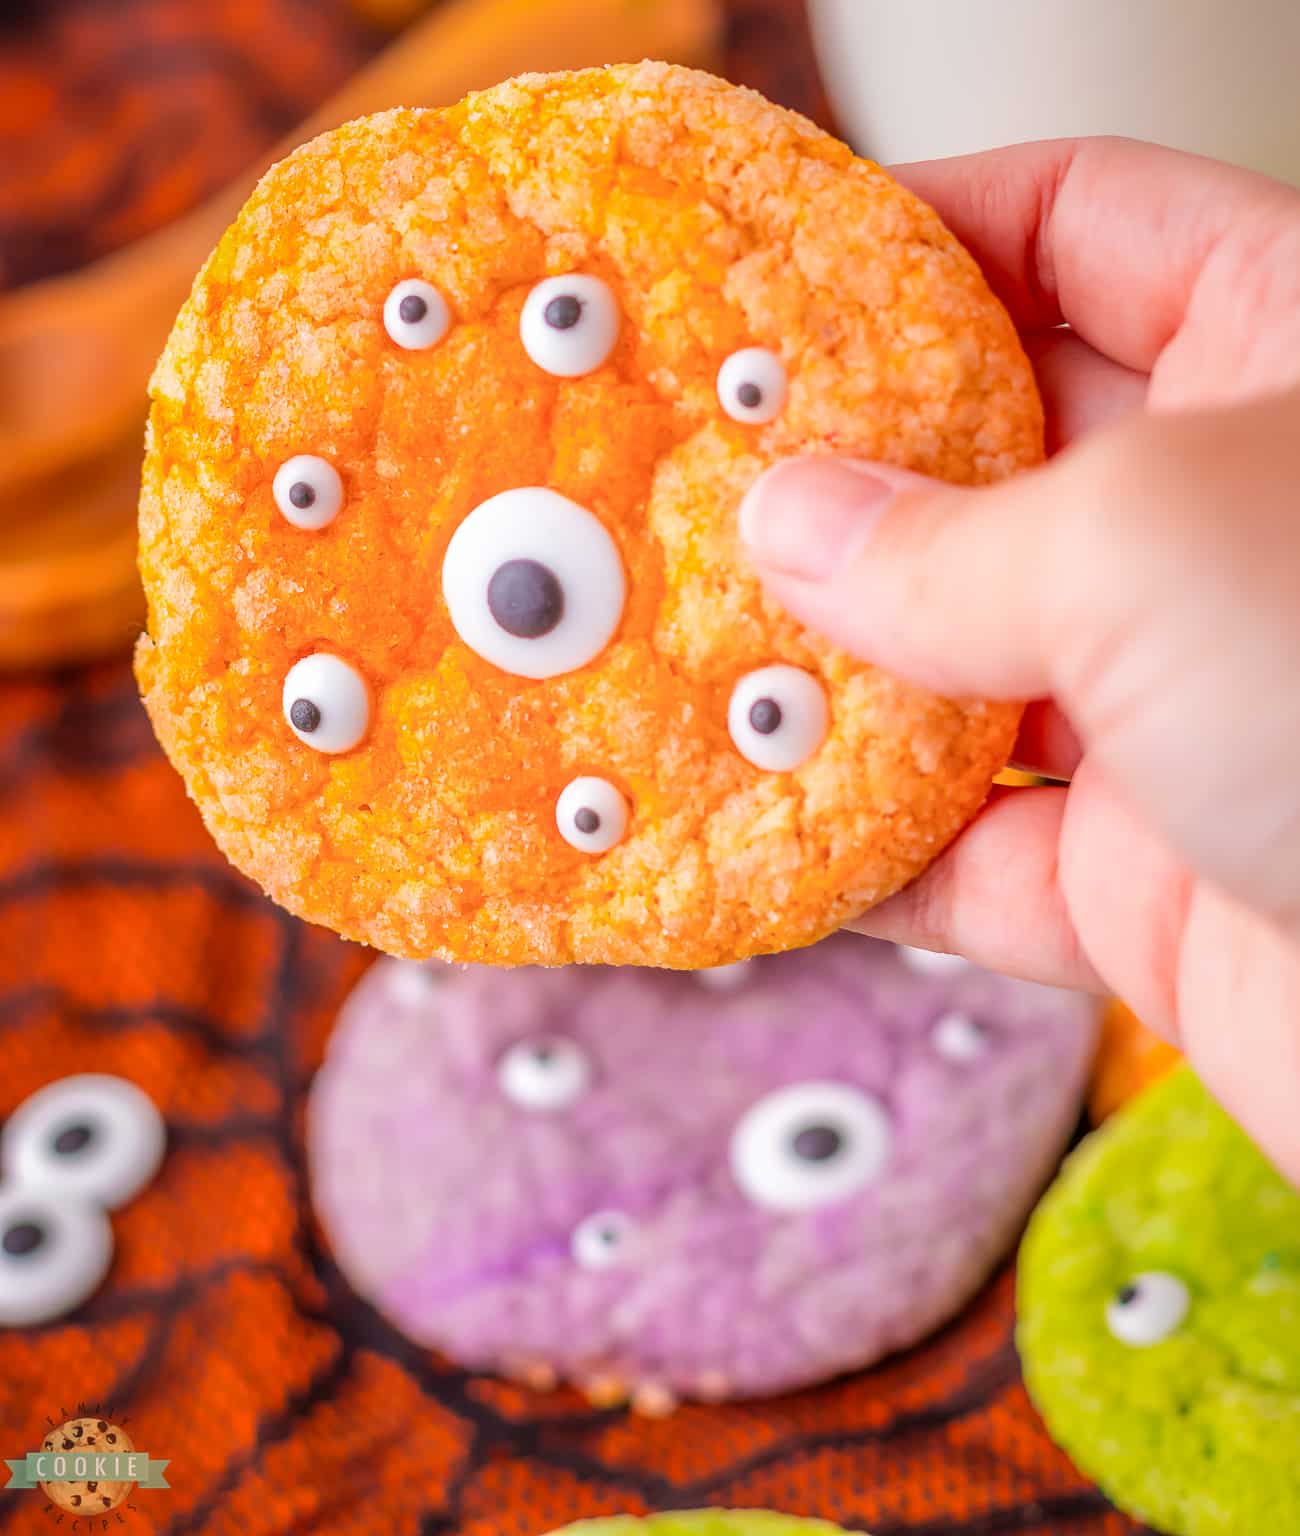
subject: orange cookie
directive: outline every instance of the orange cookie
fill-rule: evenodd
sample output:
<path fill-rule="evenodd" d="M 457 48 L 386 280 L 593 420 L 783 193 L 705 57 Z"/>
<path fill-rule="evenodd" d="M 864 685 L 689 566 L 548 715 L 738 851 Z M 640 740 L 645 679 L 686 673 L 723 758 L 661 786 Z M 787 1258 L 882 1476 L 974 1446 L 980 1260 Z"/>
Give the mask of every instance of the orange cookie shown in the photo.
<path fill-rule="evenodd" d="M 1041 457 L 1041 406 L 1012 326 L 969 257 L 918 200 L 800 117 L 697 71 L 650 64 L 513 80 L 443 111 L 390 111 L 321 136 L 268 173 L 198 278 L 155 373 L 141 507 L 141 565 L 150 608 L 137 671 L 155 729 L 226 854 L 291 910 L 397 955 L 503 963 L 580 961 L 702 967 L 812 941 L 916 876 L 978 809 L 1014 738 L 1015 707 L 939 699 L 853 660 L 804 630 L 764 597 L 742 556 L 735 521 L 741 494 L 767 464 L 796 452 L 849 451 L 969 484 L 999 479 Z"/>

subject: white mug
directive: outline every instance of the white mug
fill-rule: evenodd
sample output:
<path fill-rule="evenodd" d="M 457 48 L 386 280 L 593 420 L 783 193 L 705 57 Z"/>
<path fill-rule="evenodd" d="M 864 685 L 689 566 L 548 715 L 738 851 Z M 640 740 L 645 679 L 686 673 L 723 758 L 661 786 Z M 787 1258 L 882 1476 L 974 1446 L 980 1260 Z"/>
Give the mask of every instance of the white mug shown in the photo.
<path fill-rule="evenodd" d="M 1034 139 L 1094 134 L 1121 134 L 1163 143 L 1256 169 L 1300 185 L 1300 0 L 809 0 L 817 53 L 839 121 L 859 151 L 885 163 L 954 155 Z"/>

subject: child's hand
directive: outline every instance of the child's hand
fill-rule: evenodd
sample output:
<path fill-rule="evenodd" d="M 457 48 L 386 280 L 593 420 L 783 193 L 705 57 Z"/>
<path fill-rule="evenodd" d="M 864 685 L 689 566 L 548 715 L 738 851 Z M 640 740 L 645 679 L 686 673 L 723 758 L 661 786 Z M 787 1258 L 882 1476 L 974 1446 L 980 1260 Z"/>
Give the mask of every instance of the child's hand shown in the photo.
<path fill-rule="evenodd" d="M 1024 764 L 1072 781 L 1069 788 L 1003 791 L 923 879 L 864 918 L 862 928 L 889 938 L 957 950 L 980 962 L 1049 982 L 1113 990 L 1184 1047 L 1208 1084 L 1294 1178 L 1300 1179 L 1300 193 L 1243 171 L 1126 142 L 1101 140 L 1031 146 L 901 171 L 974 252 L 1022 328 L 1047 402 L 1051 447 L 1065 449 L 1044 468 L 992 489 L 964 491 L 881 468 L 818 457 L 776 466 L 749 492 L 741 529 L 769 592 L 848 651 L 952 695 L 1032 698 L 1017 755 Z"/>

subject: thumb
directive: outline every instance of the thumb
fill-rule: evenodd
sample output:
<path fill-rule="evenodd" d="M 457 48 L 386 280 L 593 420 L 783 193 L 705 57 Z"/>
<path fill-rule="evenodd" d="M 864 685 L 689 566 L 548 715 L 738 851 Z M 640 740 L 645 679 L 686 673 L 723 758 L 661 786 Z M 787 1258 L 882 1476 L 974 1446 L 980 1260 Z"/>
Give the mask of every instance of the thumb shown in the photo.
<path fill-rule="evenodd" d="M 741 505 L 739 532 L 768 592 L 794 615 L 850 653 L 947 695 L 1028 698 L 1052 693 L 1059 654 L 1052 618 L 1063 596 L 1058 573 L 1060 542 L 1061 472 L 1054 464 L 985 490 L 955 487 L 892 467 L 819 456 L 777 463 L 752 486 Z M 1077 568 L 1068 575 L 1073 586 L 1087 576 Z"/>

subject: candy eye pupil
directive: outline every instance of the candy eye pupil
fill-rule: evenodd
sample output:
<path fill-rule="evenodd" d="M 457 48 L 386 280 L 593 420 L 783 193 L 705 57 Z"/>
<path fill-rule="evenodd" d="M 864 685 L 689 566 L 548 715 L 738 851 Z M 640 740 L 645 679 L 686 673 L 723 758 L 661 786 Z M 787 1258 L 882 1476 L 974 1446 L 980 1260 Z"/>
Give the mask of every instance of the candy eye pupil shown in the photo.
<path fill-rule="evenodd" d="M 576 325 L 581 315 L 581 303 L 574 295 L 560 295 L 550 300 L 546 305 L 543 312 L 546 324 L 556 330 L 567 330 Z"/>
<path fill-rule="evenodd" d="M 598 813 L 589 807 L 582 807 L 575 813 L 574 822 L 576 828 L 579 832 L 589 835 L 595 833 L 599 828 L 601 823 Z"/>
<path fill-rule="evenodd" d="M 490 613 L 501 629 L 518 638 L 536 639 L 552 631 L 560 622 L 564 612 L 564 591 L 554 572 L 537 560 L 515 559 L 503 563 L 493 574 L 487 587 L 487 602 Z"/>
<path fill-rule="evenodd" d="M 792 1146 L 796 1156 L 805 1161 L 814 1162 L 824 1162 L 837 1155 L 843 1145 L 844 1139 L 840 1131 L 828 1124 L 818 1124 L 803 1128 L 793 1137 Z"/>
<path fill-rule="evenodd" d="M 36 1251 L 45 1242 L 45 1232 L 39 1224 L 29 1221 L 22 1221 L 9 1226 L 5 1232 L 0 1244 L 6 1254 L 15 1257 L 24 1257 Z"/>
<path fill-rule="evenodd" d="M 751 705 L 748 716 L 750 724 L 755 731 L 762 735 L 772 735 L 782 724 L 782 710 L 773 698 L 760 698 Z"/>
<path fill-rule="evenodd" d="M 322 718 L 320 708 L 313 702 L 305 697 L 293 700 L 290 710 L 290 721 L 297 730 L 311 734 L 319 728 Z"/>
<path fill-rule="evenodd" d="M 316 493 L 312 486 L 304 481 L 294 482 L 289 491 L 289 500 L 297 509 L 304 510 L 313 506 L 316 500 Z"/>
<path fill-rule="evenodd" d="M 1139 1287 L 1134 1283 L 1130 1282 L 1122 1286 L 1117 1293 L 1116 1299 L 1120 1306 L 1129 1306 L 1139 1297 Z"/>
<path fill-rule="evenodd" d="M 761 388 L 750 380 L 740 384 L 737 389 L 737 400 L 744 407 L 750 409 L 756 408 L 761 404 L 763 397 Z"/>
<path fill-rule="evenodd" d="M 95 1127 L 83 1122 L 78 1122 L 65 1127 L 56 1134 L 52 1140 L 53 1151 L 62 1156 L 74 1155 L 85 1149 L 95 1138 Z"/>
<path fill-rule="evenodd" d="M 428 302 L 422 297 L 415 294 L 408 294 L 401 299 L 398 307 L 398 311 L 401 321 L 409 325 L 415 325 L 424 320 L 428 312 Z"/>

